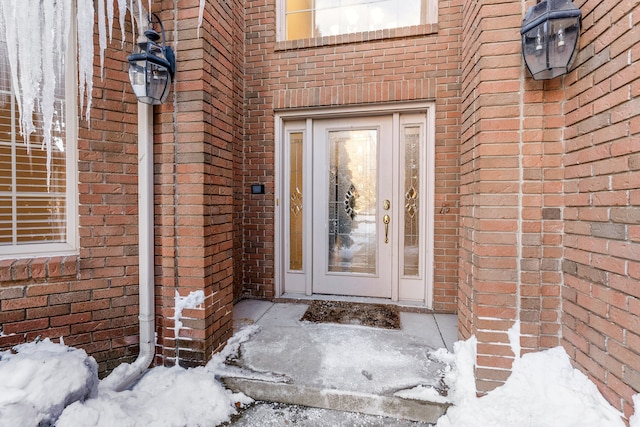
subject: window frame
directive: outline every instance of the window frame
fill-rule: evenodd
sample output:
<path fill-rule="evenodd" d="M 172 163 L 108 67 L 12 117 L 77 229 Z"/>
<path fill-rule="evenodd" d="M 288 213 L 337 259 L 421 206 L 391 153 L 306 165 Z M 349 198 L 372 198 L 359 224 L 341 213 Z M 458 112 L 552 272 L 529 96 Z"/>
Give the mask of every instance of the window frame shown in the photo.
<path fill-rule="evenodd" d="M 296 42 L 300 40 L 311 40 L 320 39 L 328 37 L 343 37 L 352 34 L 359 34 L 376 33 L 376 31 L 366 31 L 354 33 L 346 33 L 328 36 L 322 36 L 300 39 L 286 40 L 286 0 L 276 0 L 276 43 L 287 43 Z M 438 0 L 426 0 L 428 3 L 428 10 L 426 14 L 426 22 L 419 25 L 434 25 L 438 23 Z M 385 30 L 394 32 L 392 31 L 402 28 L 411 28 L 409 27 L 396 27 Z"/>
<path fill-rule="evenodd" d="M 56 256 L 77 255 L 79 246 L 78 219 L 78 192 L 77 188 L 78 166 L 77 144 L 78 124 L 77 89 L 77 43 L 75 27 L 75 20 L 71 19 L 72 24 L 69 29 L 65 64 L 65 109 L 64 113 L 65 121 L 65 165 L 66 173 L 65 180 L 66 241 L 62 242 L 17 244 L 0 245 L 0 259 L 36 258 Z M 15 122 L 14 145 L 23 143 L 19 134 L 19 126 Z"/>

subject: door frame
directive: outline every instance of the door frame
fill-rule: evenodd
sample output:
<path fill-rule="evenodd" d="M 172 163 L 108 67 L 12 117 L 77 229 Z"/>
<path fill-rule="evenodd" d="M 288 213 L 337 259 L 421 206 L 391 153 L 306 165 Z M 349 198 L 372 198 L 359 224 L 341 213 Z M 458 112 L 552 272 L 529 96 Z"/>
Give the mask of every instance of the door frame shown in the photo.
<path fill-rule="evenodd" d="M 313 120 L 371 116 L 376 115 L 393 115 L 394 127 L 400 114 L 415 113 L 425 114 L 426 124 L 425 168 L 426 174 L 426 216 L 424 275 L 425 275 L 423 297 L 418 299 L 410 298 L 405 299 L 400 294 L 398 280 L 394 280 L 391 301 L 410 303 L 433 308 L 434 229 L 435 169 L 435 101 L 422 101 L 379 105 L 287 110 L 277 110 L 274 115 L 275 168 L 274 211 L 274 271 L 275 297 L 285 296 L 284 282 L 285 274 L 286 246 L 284 241 L 285 221 L 284 209 L 289 204 L 281 197 L 285 192 L 288 174 L 288 168 L 283 164 L 285 145 L 285 122 L 301 121 L 301 130 L 307 139 L 313 135 Z M 291 294 L 292 297 L 299 297 L 303 295 L 309 297 L 313 295 L 311 274 L 304 274 L 297 287 L 301 292 Z M 303 267 L 304 271 L 312 272 L 311 257 L 306 255 Z M 303 250 L 307 253 L 313 249 L 311 239 L 307 238 L 303 243 Z M 309 171 L 313 166 L 311 156 L 304 156 L 304 168 Z M 311 220 L 312 209 L 304 209 L 305 220 Z"/>

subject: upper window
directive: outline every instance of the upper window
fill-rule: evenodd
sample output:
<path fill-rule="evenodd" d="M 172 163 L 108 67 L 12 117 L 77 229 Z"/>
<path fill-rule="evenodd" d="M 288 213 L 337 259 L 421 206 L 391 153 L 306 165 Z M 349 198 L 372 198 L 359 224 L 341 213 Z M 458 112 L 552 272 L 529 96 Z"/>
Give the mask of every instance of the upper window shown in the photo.
<path fill-rule="evenodd" d="M 75 137 L 76 116 L 74 84 L 65 81 L 65 76 L 72 79 L 75 73 L 62 70 L 56 80 L 54 112 L 52 121 L 51 148 L 44 147 L 42 103 L 37 102 L 33 120 L 35 132 L 30 135 L 28 147 L 20 130 L 18 105 L 12 86 L 6 43 L 0 33 L 0 258 L 12 257 L 41 256 L 68 253 L 76 249 L 76 196 L 75 185 L 76 169 L 75 152 L 76 148 Z"/>
<path fill-rule="evenodd" d="M 284 0 L 284 10 L 284 32 L 283 40 L 293 40 L 381 30 L 432 23 L 436 21 L 436 0 Z"/>

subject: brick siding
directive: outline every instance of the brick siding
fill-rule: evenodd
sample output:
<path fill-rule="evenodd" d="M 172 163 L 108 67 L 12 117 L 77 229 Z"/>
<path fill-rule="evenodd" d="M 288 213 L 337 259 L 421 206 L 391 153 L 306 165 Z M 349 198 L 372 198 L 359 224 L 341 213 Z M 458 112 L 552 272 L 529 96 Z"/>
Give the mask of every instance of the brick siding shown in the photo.
<path fill-rule="evenodd" d="M 232 335 L 232 306 L 234 299 L 234 270 L 240 269 L 233 256 L 242 250 L 241 240 L 233 238 L 239 227 L 240 217 L 233 213 L 239 202 L 234 195 L 239 186 L 238 167 L 233 164 L 240 159 L 239 151 L 242 144 L 243 97 L 242 80 L 242 44 L 243 32 L 242 7 L 240 1 L 206 2 L 202 27 L 198 30 L 199 0 L 164 4 L 160 15 L 171 40 L 176 40 L 177 72 L 171 100 L 157 108 L 155 129 L 156 207 L 161 210 L 156 216 L 156 267 L 156 294 L 158 310 L 158 362 L 168 366 L 178 361 L 182 366 L 193 366 L 206 363 L 214 352 L 222 347 Z M 174 308 L 176 292 L 183 298 L 195 291 L 204 291 L 205 303 L 200 307 L 183 311 L 179 336 L 175 336 Z"/>
<path fill-rule="evenodd" d="M 581 47 L 578 67 L 565 80 L 566 93 L 565 110 L 566 120 L 564 166 L 565 192 L 565 246 L 562 330 L 562 343 L 580 369 L 587 373 L 611 403 L 628 416 L 633 413 L 631 396 L 640 391 L 640 333 L 638 328 L 640 311 L 640 207 L 640 42 L 640 7 L 637 1 L 610 0 L 599 2 L 576 1 L 583 13 Z"/>

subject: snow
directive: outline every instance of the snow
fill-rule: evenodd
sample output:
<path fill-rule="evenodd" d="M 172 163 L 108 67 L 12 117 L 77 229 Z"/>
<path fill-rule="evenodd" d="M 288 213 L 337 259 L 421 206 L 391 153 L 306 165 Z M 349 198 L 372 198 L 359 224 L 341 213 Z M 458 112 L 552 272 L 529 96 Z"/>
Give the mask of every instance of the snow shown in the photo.
<path fill-rule="evenodd" d="M 629 422 L 629 427 L 640 427 L 640 413 L 636 413 L 630 417 Z M 634 408 L 640 408 L 640 394 L 637 394 L 633 396 L 633 404 Z"/>
<path fill-rule="evenodd" d="M 521 336 L 520 322 L 521 321 L 517 320 L 512 327 L 508 329 L 507 333 L 508 335 L 509 341 L 512 351 L 516 358 L 520 358 L 521 354 L 520 336 Z"/>
<path fill-rule="evenodd" d="M 253 402 L 249 397 L 226 390 L 217 379 L 220 372 L 228 370 L 224 363 L 226 359 L 238 354 L 241 345 L 251 339 L 259 327 L 251 326 L 237 332 L 222 351 L 214 356 L 206 366 L 188 369 L 159 367 L 151 369 L 130 389 L 119 392 L 98 385 L 96 362 L 83 351 L 47 340 L 16 346 L 14 350 L 0 353 L 0 427 L 49 425 L 54 423 L 57 427 L 80 426 L 216 426 L 226 421 L 242 407 Z M 424 400 L 448 401 L 454 404 L 438 421 L 437 427 L 489 426 L 494 427 L 625 427 L 620 413 L 610 406 L 587 377 L 571 366 L 568 355 L 561 347 L 524 355 L 514 361 L 513 372 L 505 384 L 481 398 L 476 397 L 473 373 L 476 347 L 476 340 L 455 342 L 453 354 L 443 349 L 430 353 L 432 357 L 450 365 L 445 377 L 450 390 L 446 398 L 434 396 L 435 390 L 424 387 L 403 391 L 413 397 L 422 396 Z M 280 425 L 271 421 L 266 413 L 256 418 L 256 424 L 245 421 L 243 425 Z M 630 427 L 640 427 L 640 417 L 631 416 Z M 635 395 L 634 406 L 640 405 L 640 395 Z M 317 426 L 324 425 L 320 413 Z"/>
<path fill-rule="evenodd" d="M 47 425 L 55 421 L 66 406 L 75 401 L 85 399 L 96 394 L 98 381 L 97 365 L 94 359 L 87 356 L 84 350 L 75 349 L 51 342 L 49 338 L 45 340 L 16 346 L 14 352 L 8 351 L 0 353 L 0 426 L 30 426 Z"/>
<path fill-rule="evenodd" d="M 94 426 L 140 426 L 144 425 L 163 426 L 178 426 L 201 425 L 215 426 L 229 419 L 231 415 L 236 413 L 236 403 L 248 404 L 253 401 L 243 395 L 232 393 L 222 387 L 213 374 L 204 367 L 186 369 L 179 367 L 158 367 L 149 371 L 132 389 L 120 392 L 108 391 L 101 391 L 100 395 L 83 403 L 77 402 L 68 407 L 55 425 L 59 427 Z"/>
<path fill-rule="evenodd" d="M 442 396 L 438 390 L 431 386 L 419 385 L 411 389 L 403 390 L 395 393 L 393 395 L 401 398 L 408 399 L 419 400 L 427 402 L 444 403 L 442 404 L 450 403 L 450 401 L 446 396 Z"/>
<path fill-rule="evenodd" d="M 571 366 L 569 357 L 561 346 L 540 352 L 526 354 L 514 361 L 512 373 L 505 384 L 480 399 L 468 392 L 475 389 L 475 381 L 468 374 L 473 365 L 470 361 L 474 359 L 472 346 L 459 346 L 455 349 L 458 375 L 451 376 L 457 390 L 452 397 L 453 405 L 443 417 L 438 420 L 437 427 L 472 427 L 481 426 L 504 427 L 522 426 L 543 427 L 624 427 L 621 414 L 610 405 L 599 392 L 596 386 L 582 373 Z"/>
<path fill-rule="evenodd" d="M 158 367 L 151 369 L 129 390 L 116 392 L 105 387 L 98 387 L 97 366 L 95 360 L 83 351 L 56 344 L 47 339 L 41 342 L 22 345 L 15 348 L 16 354 L 8 351 L 0 354 L 0 427 L 49 425 L 55 423 L 56 427 L 127 426 L 216 426 L 229 420 L 239 407 L 250 404 L 252 400 L 244 395 L 228 391 L 217 381 L 215 373 L 228 355 L 238 351 L 241 343 L 247 340 L 256 329 L 248 328 L 234 335 L 224 350 L 213 358 L 207 366 L 189 369 Z"/>
<path fill-rule="evenodd" d="M 205 299 L 203 290 L 192 291 L 188 296 L 182 297 L 176 289 L 175 295 L 174 306 L 174 315 L 173 319 L 175 320 L 174 328 L 175 332 L 175 337 L 179 337 L 179 331 L 183 325 L 180 319 L 182 318 L 182 313 L 184 309 L 194 309 L 203 304 Z"/>

